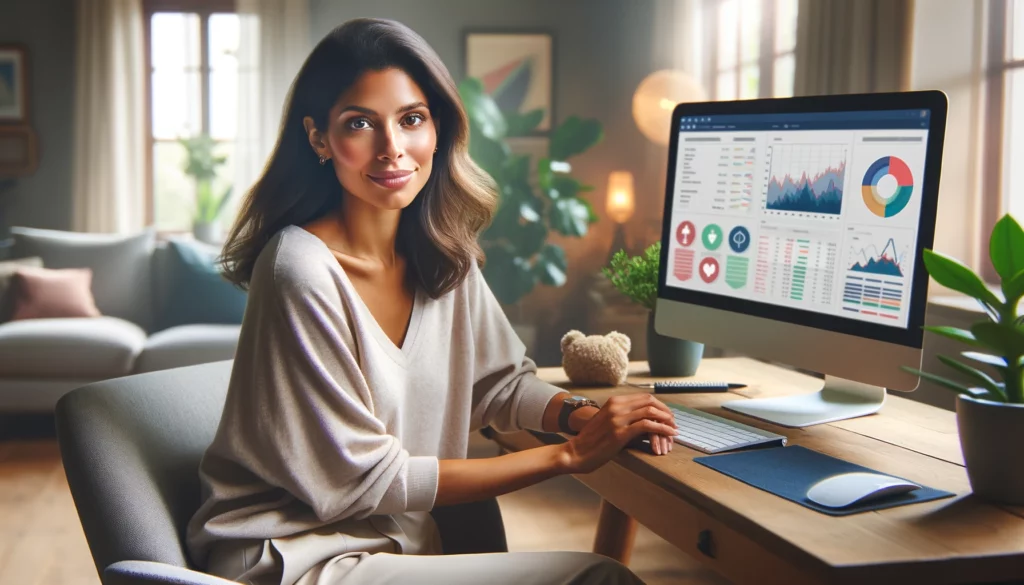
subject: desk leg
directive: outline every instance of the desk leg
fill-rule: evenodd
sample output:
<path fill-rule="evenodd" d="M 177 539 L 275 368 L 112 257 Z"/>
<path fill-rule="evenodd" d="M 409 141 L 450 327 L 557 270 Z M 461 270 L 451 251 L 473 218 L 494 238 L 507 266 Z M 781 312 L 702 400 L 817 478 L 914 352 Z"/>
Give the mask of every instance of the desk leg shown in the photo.
<path fill-rule="evenodd" d="M 637 521 L 605 500 L 602 500 L 593 552 L 615 559 L 623 564 L 628 564 L 635 538 L 637 527 Z"/>

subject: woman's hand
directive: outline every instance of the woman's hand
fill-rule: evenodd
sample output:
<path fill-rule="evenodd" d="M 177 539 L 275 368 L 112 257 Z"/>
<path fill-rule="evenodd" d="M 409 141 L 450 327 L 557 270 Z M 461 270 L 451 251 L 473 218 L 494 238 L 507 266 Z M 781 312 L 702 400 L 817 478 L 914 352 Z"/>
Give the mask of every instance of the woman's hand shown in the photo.
<path fill-rule="evenodd" d="M 651 394 L 639 393 L 638 394 L 614 396 L 588 421 L 579 434 L 564 444 L 569 473 L 588 473 L 598 468 L 616 455 L 631 442 L 645 435 L 651 435 L 652 449 L 665 453 L 664 445 L 677 434 L 674 419 L 669 408 Z"/>

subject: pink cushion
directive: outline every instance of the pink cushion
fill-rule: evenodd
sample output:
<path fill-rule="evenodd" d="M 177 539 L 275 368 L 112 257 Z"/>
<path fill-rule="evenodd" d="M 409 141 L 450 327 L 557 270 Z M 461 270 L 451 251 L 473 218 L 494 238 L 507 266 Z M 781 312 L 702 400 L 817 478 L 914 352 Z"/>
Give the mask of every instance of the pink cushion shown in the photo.
<path fill-rule="evenodd" d="M 90 317 L 97 317 L 101 314 L 97 307 L 91 290 L 92 272 L 90 268 L 58 269 L 24 267 L 17 270 L 14 275 L 15 305 L 14 313 L 11 320 L 47 318 Z"/>

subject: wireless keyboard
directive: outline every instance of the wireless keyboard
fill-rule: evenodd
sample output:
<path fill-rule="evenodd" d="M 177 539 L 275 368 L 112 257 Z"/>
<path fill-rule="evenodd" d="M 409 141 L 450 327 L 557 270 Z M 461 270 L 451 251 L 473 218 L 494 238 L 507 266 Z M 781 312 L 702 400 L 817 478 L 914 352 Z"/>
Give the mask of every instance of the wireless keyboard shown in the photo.
<path fill-rule="evenodd" d="M 714 415 L 675 404 L 668 403 L 678 427 L 678 433 L 674 440 L 681 444 L 709 454 L 718 453 L 758 445 L 770 445 L 785 446 L 786 437 Z"/>

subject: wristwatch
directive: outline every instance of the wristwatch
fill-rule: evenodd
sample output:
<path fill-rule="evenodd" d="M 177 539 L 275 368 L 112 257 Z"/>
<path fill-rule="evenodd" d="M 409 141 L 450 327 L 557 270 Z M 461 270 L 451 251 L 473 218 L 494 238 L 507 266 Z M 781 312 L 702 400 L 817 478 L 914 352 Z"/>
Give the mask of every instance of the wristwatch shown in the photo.
<path fill-rule="evenodd" d="M 572 430 L 569 425 L 569 419 L 571 414 L 578 409 L 587 406 L 599 407 L 599 405 L 594 401 L 585 397 L 579 396 L 574 396 L 564 399 L 559 415 L 558 424 L 559 430 L 564 433 L 574 435 L 579 434 Z"/>

